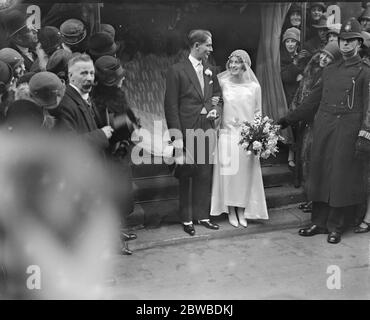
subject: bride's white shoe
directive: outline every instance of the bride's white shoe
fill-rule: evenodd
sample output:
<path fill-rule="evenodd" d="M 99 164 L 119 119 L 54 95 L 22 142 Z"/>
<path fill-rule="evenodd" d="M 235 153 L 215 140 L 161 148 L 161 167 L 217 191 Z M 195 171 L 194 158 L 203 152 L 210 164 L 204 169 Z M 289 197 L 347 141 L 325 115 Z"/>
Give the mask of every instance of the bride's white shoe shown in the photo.
<path fill-rule="evenodd" d="M 247 221 L 244 216 L 244 209 L 243 211 L 239 211 L 238 209 L 238 217 L 240 225 L 246 228 L 248 226 Z"/>
<path fill-rule="evenodd" d="M 235 212 L 230 212 L 228 215 L 229 222 L 232 226 L 237 227 L 238 227 L 239 223 L 238 222 L 237 216 L 236 216 Z"/>

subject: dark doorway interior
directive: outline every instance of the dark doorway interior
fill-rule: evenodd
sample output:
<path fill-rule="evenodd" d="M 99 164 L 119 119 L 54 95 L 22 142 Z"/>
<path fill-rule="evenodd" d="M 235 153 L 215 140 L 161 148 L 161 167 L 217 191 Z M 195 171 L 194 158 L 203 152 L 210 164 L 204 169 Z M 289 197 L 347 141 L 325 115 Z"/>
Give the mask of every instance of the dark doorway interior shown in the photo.
<path fill-rule="evenodd" d="M 260 4 L 246 3 L 220 4 L 184 3 L 175 4 L 129 3 L 120 4 L 116 3 L 105 3 L 101 11 L 101 17 L 102 23 L 110 23 L 117 29 L 117 40 L 123 40 L 126 53 L 132 57 L 138 52 L 145 54 L 172 55 L 177 53 L 180 49 L 186 48 L 186 35 L 191 29 L 201 28 L 210 30 L 213 34 L 214 50 L 214 62 L 223 69 L 229 53 L 238 48 L 246 49 L 251 57 L 253 67 L 255 64 L 259 39 L 260 21 Z"/>

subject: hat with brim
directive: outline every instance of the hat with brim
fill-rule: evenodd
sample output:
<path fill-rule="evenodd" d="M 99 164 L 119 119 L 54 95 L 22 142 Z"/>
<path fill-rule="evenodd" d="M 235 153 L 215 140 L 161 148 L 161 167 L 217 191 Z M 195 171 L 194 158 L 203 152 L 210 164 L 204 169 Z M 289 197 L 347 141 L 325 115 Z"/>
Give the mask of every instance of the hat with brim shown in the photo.
<path fill-rule="evenodd" d="M 51 55 L 47 63 L 46 68 L 47 71 L 57 74 L 60 72 L 67 72 L 69 59 L 70 60 L 72 57 L 72 53 L 69 51 L 62 49 L 58 49 Z"/>
<path fill-rule="evenodd" d="M 362 39 L 360 40 L 364 41 L 364 38 L 362 34 L 360 33 L 353 33 L 347 32 L 349 33 L 341 33 L 339 34 L 339 38 L 344 40 L 355 39 Z"/>
<path fill-rule="evenodd" d="M 119 83 L 123 79 L 125 75 L 125 71 L 122 67 L 119 60 L 115 57 L 106 55 L 101 57 L 96 60 L 95 65 L 96 72 L 98 81 L 98 83 L 108 86 L 113 86 Z"/>
<path fill-rule="evenodd" d="M 23 62 L 24 64 L 24 59 L 20 54 L 19 52 L 11 48 L 4 48 L 0 50 L 0 60 L 5 62 L 11 66 L 13 70 L 13 71 L 18 67 L 22 65 Z"/>
<path fill-rule="evenodd" d="M 362 29 L 360 24 L 357 19 L 353 18 L 350 18 L 344 25 L 343 23 L 339 36 L 339 38 L 345 40 L 352 39 L 356 39 L 356 38 L 360 39 L 364 42 L 364 37 L 362 33 L 361 34 Z"/>
<path fill-rule="evenodd" d="M 108 55 L 113 55 L 119 50 L 120 44 L 115 42 L 114 41 L 114 40 L 108 33 L 104 32 L 99 32 L 95 34 L 89 39 L 89 41 L 88 46 L 90 55 L 94 56 L 95 57 L 100 57 Z"/>
<path fill-rule="evenodd" d="M 357 20 L 361 22 L 361 20 L 370 20 L 370 9 L 368 6 Z"/>
<path fill-rule="evenodd" d="M 292 3 L 290 7 L 288 12 L 288 16 L 290 16 L 293 12 L 297 12 L 301 14 L 302 10 L 301 6 L 297 4 L 293 3 Z"/>
<path fill-rule="evenodd" d="M 10 83 L 13 77 L 13 71 L 11 67 L 8 63 L 5 62 L 0 60 L 0 92 L 2 91 L 1 88 L 4 85 L 6 85 Z"/>
<path fill-rule="evenodd" d="M 324 16 L 321 16 L 317 24 L 314 24 L 311 26 L 317 29 L 328 29 L 327 20 L 328 19 Z"/>
<path fill-rule="evenodd" d="M 329 28 L 327 32 L 329 34 L 334 34 L 339 35 L 340 32 L 341 31 L 335 28 Z"/>
<path fill-rule="evenodd" d="M 340 50 L 337 42 L 331 41 L 320 51 L 327 54 L 334 60 L 335 60 L 339 58 L 341 54 L 340 55 Z"/>
<path fill-rule="evenodd" d="M 109 24 L 101 24 L 100 29 L 101 32 L 103 32 L 107 33 L 112 36 L 113 39 L 115 39 L 115 30 L 113 26 Z"/>
<path fill-rule="evenodd" d="M 68 45 L 75 45 L 81 42 L 86 38 L 87 32 L 83 22 L 77 19 L 69 19 L 67 20 L 61 24 L 60 28 L 60 32 L 62 37 L 63 42 Z"/>
<path fill-rule="evenodd" d="M 298 42 L 300 42 L 300 30 L 298 28 L 292 27 L 286 30 L 283 35 L 282 42 L 284 42 L 288 39 L 292 39 Z"/>
<path fill-rule="evenodd" d="M 318 7 L 322 8 L 323 12 L 327 11 L 326 10 L 326 6 L 324 2 L 312 2 L 310 5 L 310 9 L 315 8 L 313 7 Z"/>
<path fill-rule="evenodd" d="M 29 82 L 29 87 L 32 98 L 33 98 L 44 107 L 49 108 L 47 107 L 55 106 L 57 101 L 57 96 L 60 96 L 64 94 L 64 90 L 65 88 L 64 84 L 58 76 L 50 72 L 46 71 L 37 73 L 33 76 Z"/>
<path fill-rule="evenodd" d="M 370 33 L 369 33 L 365 31 L 360 32 L 362 33 L 364 39 L 363 44 L 363 46 L 367 48 L 370 48 Z"/>
<path fill-rule="evenodd" d="M 18 10 L 13 10 L 6 14 L 4 21 L 8 34 L 8 38 L 12 37 L 20 31 L 27 27 L 27 18 L 31 15 L 27 15 Z"/>
<path fill-rule="evenodd" d="M 50 55 L 61 46 L 62 42 L 62 36 L 58 28 L 51 26 L 46 26 L 42 28 L 41 28 L 39 32 L 38 33 L 38 39 L 44 51 L 49 55 Z"/>

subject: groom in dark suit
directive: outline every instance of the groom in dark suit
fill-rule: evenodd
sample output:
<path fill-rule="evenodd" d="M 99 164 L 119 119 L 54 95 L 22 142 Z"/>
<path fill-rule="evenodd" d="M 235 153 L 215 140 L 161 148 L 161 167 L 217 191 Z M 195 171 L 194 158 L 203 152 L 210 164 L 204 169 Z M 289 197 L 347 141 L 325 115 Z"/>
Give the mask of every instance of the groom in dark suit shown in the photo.
<path fill-rule="evenodd" d="M 221 92 L 215 69 L 206 62 L 213 49 L 212 44 L 212 36 L 210 32 L 205 30 L 192 30 L 188 36 L 190 52 L 189 58 L 170 67 L 167 74 L 165 100 L 164 105 L 167 124 L 170 132 L 171 138 L 175 137 L 174 145 L 180 150 L 184 147 L 194 160 L 196 164 L 190 176 L 183 175 L 179 177 L 180 218 L 185 232 L 192 236 L 195 234 L 193 220 L 207 228 L 214 229 L 219 229 L 218 225 L 210 222 L 209 217 L 211 194 L 212 172 L 212 162 L 209 156 L 212 156 L 215 139 L 214 120 L 219 117 L 220 113 L 219 99 Z M 205 139 L 203 133 L 207 133 L 209 140 Z"/>

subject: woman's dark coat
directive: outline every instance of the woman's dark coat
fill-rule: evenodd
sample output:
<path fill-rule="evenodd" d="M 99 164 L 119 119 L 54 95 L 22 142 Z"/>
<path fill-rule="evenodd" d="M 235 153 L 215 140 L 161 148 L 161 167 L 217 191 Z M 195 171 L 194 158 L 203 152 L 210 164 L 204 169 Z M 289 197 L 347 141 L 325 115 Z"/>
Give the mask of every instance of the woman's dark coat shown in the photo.
<path fill-rule="evenodd" d="M 129 122 L 114 130 L 113 134 L 109 142 L 110 146 L 107 150 L 108 157 L 111 161 L 111 169 L 112 177 L 116 182 L 118 190 L 118 204 L 121 216 L 122 223 L 124 224 L 127 218 L 134 208 L 132 184 L 132 172 L 130 164 L 131 154 L 130 156 L 131 135 L 133 128 L 131 124 L 138 125 L 138 121 L 128 104 L 125 93 L 120 88 L 113 86 L 108 86 L 98 85 L 93 92 L 93 100 L 100 118 L 105 120 L 105 125 L 113 125 L 113 119 L 118 116 L 127 115 Z"/>
<path fill-rule="evenodd" d="M 293 99 L 295 93 L 300 83 L 297 81 L 297 76 L 302 73 L 303 69 L 300 65 L 293 64 L 294 57 L 289 54 L 285 47 L 282 47 L 281 54 L 281 77 L 288 108 L 290 109 L 291 103 Z"/>
<path fill-rule="evenodd" d="M 311 152 L 313 133 L 313 116 L 312 119 L 308 119 L 308 121 L 301 121 L 297 129 L 297 156 L 299 161 L 296 161 L 297 168 L 302 184 L 307 194 L 308 187 L 309 167 L 311 156 Z M 300 107 L 305 97 L 307 97 L 311 92 L 314 86 L 318 84 L 319 81 L 321 81 L 322 69 L 319 64 L 320 53 L 316 53 L 309 62 L 304 70 L 302 79 L 291 103 L 291 109 L 294 110 Z"/>

